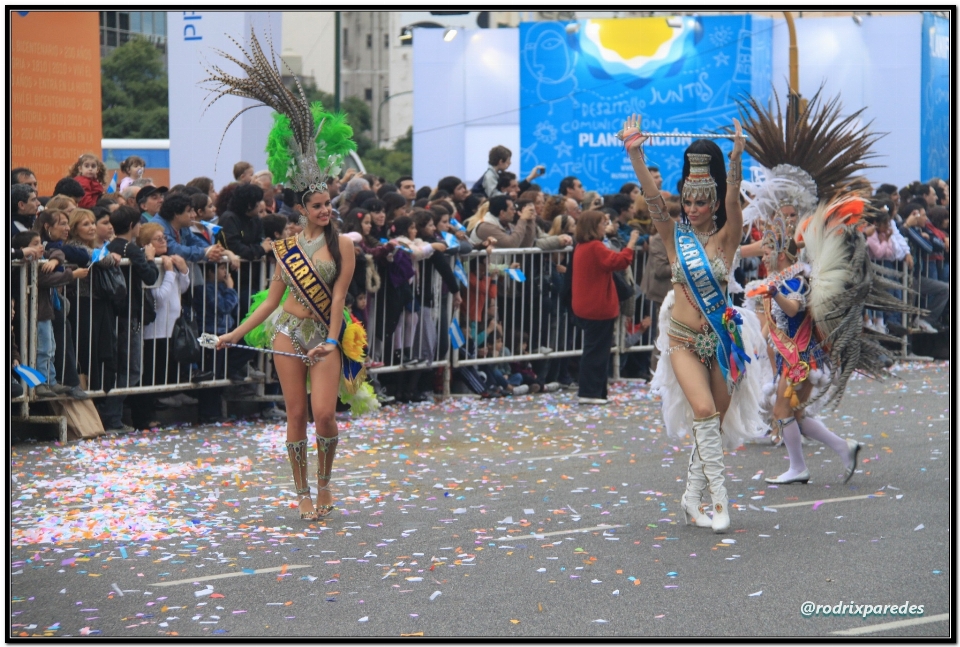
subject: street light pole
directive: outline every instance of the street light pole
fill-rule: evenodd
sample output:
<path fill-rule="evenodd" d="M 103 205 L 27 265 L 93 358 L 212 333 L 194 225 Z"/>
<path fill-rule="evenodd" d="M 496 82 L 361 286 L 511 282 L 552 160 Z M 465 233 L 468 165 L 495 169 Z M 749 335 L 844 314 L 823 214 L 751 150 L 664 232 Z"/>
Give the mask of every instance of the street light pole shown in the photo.
<path fill-rule="evenodd" d="M 341 82 L 341 12 L 336 10 L 335 15 L 335 76 L 334 99 L 334 112 L 339 112 L 340 108 Z"/>
<path fill-rule="evenodd" d="M 408 94 L 412 94 L 413 91 L 405 91 L 398 93 L 394 94 L 387 97 L 382 101 L 380 103 L 378 107 L 377 120 L 377 145 L 379 146 L 381 138 L 381 119 L 382 109 L 383 105 L 387 103 L 391 99 L 403 95 Z"/>

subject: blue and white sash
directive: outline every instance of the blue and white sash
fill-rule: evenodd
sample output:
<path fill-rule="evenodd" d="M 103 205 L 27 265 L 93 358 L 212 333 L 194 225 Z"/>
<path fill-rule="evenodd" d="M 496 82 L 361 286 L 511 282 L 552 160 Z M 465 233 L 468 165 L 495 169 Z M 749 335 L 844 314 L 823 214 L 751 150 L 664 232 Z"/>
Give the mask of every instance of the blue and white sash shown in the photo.
<path fill-rule="evenodd" d="M 739 345 L 740 340 L 739 327 L 732 319 L 740 317 L 735 311 L 728 313 L 728 305 L 726 292 L 714 275 L 706 252 L 690 226 L 678 224 L 675 228 L 675 245 L 680 265 L 700 310 L 719 339 L 716 351 L 717 360 L 729 389 L 739 380 L 745 367 L 743 360 L 750 363 L 750 359 Z"/>

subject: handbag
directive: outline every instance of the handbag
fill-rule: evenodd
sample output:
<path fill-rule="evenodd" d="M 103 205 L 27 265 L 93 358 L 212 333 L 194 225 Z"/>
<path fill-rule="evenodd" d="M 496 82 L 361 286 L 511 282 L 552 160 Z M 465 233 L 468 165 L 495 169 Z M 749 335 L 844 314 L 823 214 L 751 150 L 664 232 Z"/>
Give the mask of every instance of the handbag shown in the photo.
<path fill-rule="evenodd" d="M 202 349 L 198 341 L 199 333 L 195 322 L 181 314 L 175 322 L 171 336 L 172 356 L 175 362 L 188 364 L 201 362 L 202 357 Z"/>
<path fill-rule="evenodd" d="M 119 315 L 126 312 L 128 295 L 126 282 L 123 273 L 119 267 L 102 267 L 94 265 L 93 269 L 92 290 L 94 298 L 110 304 L 115 315 Z"/>
<path fill-rule="evenodd" d="M 634 291 L 620 272 L 612 272 L 613 281 L 617 292 L 618 301 L 623 302 L 634 296 Z"/>

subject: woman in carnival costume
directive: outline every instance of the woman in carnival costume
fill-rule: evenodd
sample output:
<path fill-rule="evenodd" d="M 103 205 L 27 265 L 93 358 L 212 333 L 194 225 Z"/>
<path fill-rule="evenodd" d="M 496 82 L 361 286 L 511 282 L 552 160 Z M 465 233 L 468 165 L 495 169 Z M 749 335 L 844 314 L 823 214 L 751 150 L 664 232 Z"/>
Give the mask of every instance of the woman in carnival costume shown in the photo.
<path fill-rule="evenodd" d="M 286 89 L 272 56 L 266 57 L 251 29 L 250 54 L 241 47 L 249 62 L 245 64 L 220 51 L 221 55 L 242 67 L 249 77 L 237 78 L 214 66 L 206 82 L 217 97 L 229 94 L 251 98 L 274 109 L 274 127 L 267 142 L 268 164 L 272 174 L 294 188 L 302 233 L 273 243 L 277 266 L 267 291 L 254 295 L 250 313 L 240 326 L 219 338 L 218 349 L 245 339 L 252 345 L 299 356 L 276 355 L 274 360 L 284 396 L 287 415 L 287 449 L 292 468 L 301 519 L 318 520 L 330 514 L 334 508 L 329 488 L 338 437 L 335 415 L 338 392 L 356 413 L 378 406 L 361 365 L 366 338 L 363 328 L 345 312 L 345 298 L 354 269 L 355 258 L 352 241 L 340 236 L 333 216 L 326 178 L 339 172 L 342 158 L 355 147 L 343 115 L 326 113 L 319 102 L 309 104 L 297 80 L 299 98 Z M 311 405 L 315 421 L 318 453 L 318 488 L 316 508 L 311 500 L 307 472 L 307 378 L 311 383 Z"/>
<path fill-rule="evenodd" d="M 744 213 L 767 222 L 762 240 L 743 254 L 763 254 L 770 277 L 747 285 L 747 306 L 760 310 L 776 361 L 776 378 L 765 390 L 774 420 L 774 441 L 786 444 L 791 467 L 781 475 L 764 479 L 771 484 L 807 483 L 811 479 L 804 460 L 801 435 L 823 443 L 840 456 L 844 466 L 844 483 L 854 475 L 861 444 L 852 438 L 843 439 L 832 432 L 815 415 L 822 406 L 837 406 L 853 370 L 878 378 L 885 374 L 879 340 L 894 338 L 863 329 L 863 307 L 902 311 L 905 305 L 886 291 L 900 286 L 887 278 L 892 272 L 870 262 L 863 233 L 865 203 L 853 174 L 869 165 L 864 163 L 877 136 L 854 126 L 859 112 L 841 119 L 839 100 L 820 103 L 818 92 L 799 119 L 783 121 L 778 106 L 775 114 L 750 101 L 754 116 L 741 104 L 745 131 L 751 136 L 747 151 L 761 164 L 751 182 L 744 182 L 744 196 L 751 201 Z"/>
<path fill-rule="evenodd" d="M 673 290 L 666 295 L 660 315 L 660 334 L 656 344 L 665 357 L 659 363 L 650 388 L 661 396 L 664 421 L 669 435 L 679 439 L 691 432 L 695 442 L 689 460 L 686 489 L 681 501 L 686 521 L 722 533 L 729 528 L 728 496 L 724 485 L 723 448 L 738 448 L 745 440 L 762 435 L 766 428 L 759 414 L 760 378 L 748 376 L 768 360 L 757 317 L 730 305 L 727 289 L 740 240 L 743 218 L 738 197 L 744 142 L 738 121 L 728 175 L 721 150 L 714 142 L 703 139 L 694 141 L 685 152 L 681 194 L 684 217 L 681 223 L 673 223 L 640 148 L 647 136 L 640 131 L 640 118 L 629 118 L 620 133 L 645 196 L 655 226 L 665 242 L 672 269 Z M 713 515 L 710 519 L 701 501 L 705 490 L 710 491 Z"/>

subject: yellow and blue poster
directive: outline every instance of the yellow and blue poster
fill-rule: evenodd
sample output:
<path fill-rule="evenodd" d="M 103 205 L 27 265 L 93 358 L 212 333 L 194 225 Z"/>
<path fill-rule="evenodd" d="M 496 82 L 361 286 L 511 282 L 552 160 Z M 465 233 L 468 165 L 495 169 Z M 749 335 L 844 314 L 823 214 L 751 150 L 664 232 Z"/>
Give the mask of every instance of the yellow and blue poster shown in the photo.
<path fill-rule="evenodd" d="M 635 175 L 616 135 L 626 118 L 634 113 L 642 114 L 644 131 L 675 133 L 719 132 L 739 114 L 736 100 L 752 93 L 763 105 L 770 96 L 772 84 L 772 19 L 746 15 L 736 16 L 608 19 L 522 23 L 520 29 L 521 168 L 525 171 L 536 165 L 545 165 L 546 173 L 537 182 L 554 193 L 563 177 L 576 175 L 587 189 L 613 194 L 626 182 L 635 181 Z M 665 189 L 675 192 L 683 164 L 682 153 L 693 139 L 680 135 L 651 138 L 644 146 L 648 164 L 660 167 Z M 730 140 L 717 140 L 726 153 L 731 148 Z"/>

